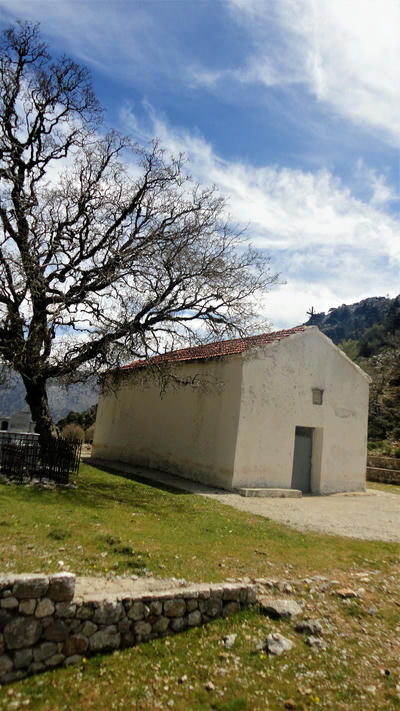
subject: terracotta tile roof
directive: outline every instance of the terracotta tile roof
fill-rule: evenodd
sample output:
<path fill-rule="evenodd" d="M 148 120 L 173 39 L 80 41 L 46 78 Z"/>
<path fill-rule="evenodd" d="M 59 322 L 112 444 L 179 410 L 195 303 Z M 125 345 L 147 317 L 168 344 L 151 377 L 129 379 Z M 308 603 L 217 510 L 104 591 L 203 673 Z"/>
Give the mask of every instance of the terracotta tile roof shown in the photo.
<path fill-rule="evenodd" d="M 282 339 L 297 333 L 305 331 L 306 327 L 302 326 L 298 326 L 290 329 L 241 338 L 216 342 L 198 346 L 180 349 L 152 357 L 150 361 L 154 363 L 175 362 L 183 362 L 239 354 L 251 349 L 259 347 Z M 142 367 L 146 365 L 147 361 L 141 360 L 137 360 L 123 367 L 123 369 Z"/>

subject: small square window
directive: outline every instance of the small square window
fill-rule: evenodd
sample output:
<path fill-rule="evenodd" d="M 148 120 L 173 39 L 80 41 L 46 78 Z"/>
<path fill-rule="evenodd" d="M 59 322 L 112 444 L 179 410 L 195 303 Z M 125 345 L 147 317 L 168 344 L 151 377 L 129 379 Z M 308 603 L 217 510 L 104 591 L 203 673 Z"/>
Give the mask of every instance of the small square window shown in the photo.
<path fill-rule="evenodd" d="M 312 400 L 313 404 L 318 405 L 322 405 L 323 401 L 323 390 L 318 388 L 313 388 L 312 391 Z"/>

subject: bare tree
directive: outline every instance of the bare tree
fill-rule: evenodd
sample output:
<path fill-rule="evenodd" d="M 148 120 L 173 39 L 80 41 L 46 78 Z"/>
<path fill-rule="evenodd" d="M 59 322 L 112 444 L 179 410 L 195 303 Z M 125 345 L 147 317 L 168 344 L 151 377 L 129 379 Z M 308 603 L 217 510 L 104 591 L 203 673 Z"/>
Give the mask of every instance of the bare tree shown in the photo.
<path fill-rule="evenodd" d="M 21 374 L 26 390 L 26 398 L 38 431 L 44 436 L 53 429 L 47 401 L 46 382 L 52 378 L 80 379 L 109 367 L 118 367 L 129 358 L 145 357 L 186 342 L 244 332 L 257 313 L 257 297 L 277 280 L 270 270 L 267 257 L 243 245 L 240 235 L 224 221 L 225 203 L 213 188 L 202 188 L 186 175 L 183 157 L 168 157 L 155 141 L 145 149 L 114 132 L 101 133 L 102 112 L 92 91 L 89 72 L 66 57 L 53 61 L 35 25 L 20 24 L 5 31 L 0 49 L 0 219 L 3 228 L 0 243 L 0 360 Z"/>

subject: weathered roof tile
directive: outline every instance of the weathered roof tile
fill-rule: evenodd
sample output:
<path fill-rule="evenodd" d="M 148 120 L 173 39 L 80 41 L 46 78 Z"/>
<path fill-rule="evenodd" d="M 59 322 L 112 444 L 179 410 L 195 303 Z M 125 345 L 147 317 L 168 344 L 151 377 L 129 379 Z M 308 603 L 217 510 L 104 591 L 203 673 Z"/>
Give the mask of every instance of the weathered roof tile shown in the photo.
<path fill-rule="evenodd" d="M 184 362 L 196 360 L 213 358 L 243 353 L 248 350 L 262 346 L 282 339 L 297 333 L 305 331 L 305 326 L 298 326 L 290 329 L 241 338 L 215 342 L 198 346 L 181 349 L 158 355 L 151 358 L 151 362 L 156 364 L 163 363 Z M 145 366 L 149 361 L 137 360 L 123 367 L 127 369 L 141 367 Z"/>

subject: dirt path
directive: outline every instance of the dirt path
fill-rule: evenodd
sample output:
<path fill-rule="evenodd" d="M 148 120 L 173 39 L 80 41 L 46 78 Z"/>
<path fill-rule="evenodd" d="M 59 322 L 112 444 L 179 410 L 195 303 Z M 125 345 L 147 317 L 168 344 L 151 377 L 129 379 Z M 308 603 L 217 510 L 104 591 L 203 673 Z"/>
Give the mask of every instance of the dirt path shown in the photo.
<path fill-rule="evenodd" d="M 240 510 L 263 516 L 300 530 L 320 531 L 325 533 L 369 540 L 378 540 L 400 542 L 400 495 L 370 489 L 366 492 L 359 492 L 352 494 L 337 494 L 329 496 L 304 496 L 298 499 L 246 498 L 236 494 L 210 487 L 170 474 L 156 470 L 119 463 L 112 463 L 112 469 L 142 480 L 158 483 L 210 498 Z M 97 461 L 98 466 L 107 468 L 106 462 Z M 96 465 L 96 459 L 89 462 Z"/>

